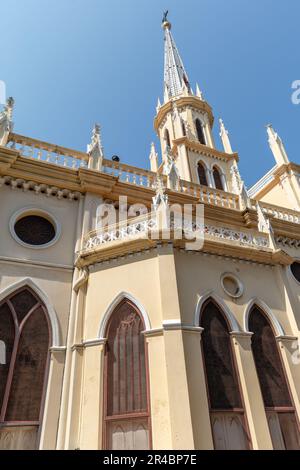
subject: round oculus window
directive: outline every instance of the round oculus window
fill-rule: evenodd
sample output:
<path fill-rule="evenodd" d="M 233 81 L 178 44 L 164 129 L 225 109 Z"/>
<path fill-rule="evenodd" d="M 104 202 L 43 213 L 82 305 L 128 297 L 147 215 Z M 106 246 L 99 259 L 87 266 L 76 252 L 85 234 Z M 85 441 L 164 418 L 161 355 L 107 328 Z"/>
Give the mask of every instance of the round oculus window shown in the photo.
<path fill-rule="evenodd" d="M 14 225 L 14 229 L 15 233 L 20 240 L 24 243 L 30 245 L 37 246 L 41 246 L 45 245 L 49 243 L 54 239 L 56 235 L 56 231 L 53 223 L 44 217 L 37 215 L 26 215 L 21 217 L 16 221 Z"/>
<path fill-rule="evenodd" d="M 299 282 L 300 282 L 300 262 L 294 262 L 291 266 L 291 271 L 295 279 Z"/>
<path fill-rule="evenodd" d="M 244 290 L 243 285 L 239 279 L 234 275 L 229 273 L 230 274 L 224 274 L 221 279 L 221 283 L 224 290 L 228 295 L 234 298 L 237 298 L 242 296 Z"/>

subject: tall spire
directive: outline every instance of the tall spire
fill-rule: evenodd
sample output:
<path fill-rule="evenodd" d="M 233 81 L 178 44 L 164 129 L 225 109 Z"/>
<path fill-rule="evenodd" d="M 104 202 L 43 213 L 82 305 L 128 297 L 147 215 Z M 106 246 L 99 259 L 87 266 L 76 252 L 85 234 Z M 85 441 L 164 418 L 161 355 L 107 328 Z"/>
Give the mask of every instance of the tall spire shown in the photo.
<path fill-rule="evenodd" d="M 164 73 L 164 88 L 165 86 L 164 98 L 165 102 L 169 99 L 178 96 L 185 92 L 191 93 L 191 90 L 189 80 L 171 32 L 171 23 L 168 21 L 167 16 L 168 12 L 165 12 L 163 19 L 162 26 L 165 32 L 165 50 Z"/>

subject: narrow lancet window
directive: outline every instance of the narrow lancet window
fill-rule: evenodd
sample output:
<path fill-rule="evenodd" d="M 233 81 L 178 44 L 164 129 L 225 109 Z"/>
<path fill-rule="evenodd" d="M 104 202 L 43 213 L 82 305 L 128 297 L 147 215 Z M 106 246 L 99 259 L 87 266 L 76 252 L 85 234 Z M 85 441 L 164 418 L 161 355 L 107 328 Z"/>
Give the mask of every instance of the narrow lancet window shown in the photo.
<path fill-rule="evenodd" d="M 266 316 L 258 307 L 254 306 L 250 313 L 249 320 L 249 330 L 254 333 L 252 339 L 252 349 L 264 403 L 267 418 L 274 449 L 279 450 L 300 450 L 300 444 L 299 425 L 296 415 L 288 384 L 280 354 L 273 330 Z"/>
<path fill-rule="evenodd" d="M 226 321 L 218 306 L 211 300 L 206 303 L 201 314 L 201 321 L 200 325 L 203 329 L 202 336 L 202 348 L 207 384 L 210 412 L 212 431 L 214 441 L 215 449 L 220 450 L 243 450 L 249 448 L 249 440 L 246 425 L 244 409 L 233 353 L 229 329 Z"/>
<path fill-rule="evenodd" d="M 104 444 L 105 448 L 114 450 L 143 449 L 149 449 L 150 427 L 150 419 L 148 390 L 146 348 L 143 332 L 145 328 L 141 314 L 135 306 L 129 300 L 123 300 L 112 314 L 107 329 L 107 341 L 105 359 L 105 440 Z"/>
<path fill-rule="evenodd" d="M 200 120 L 197 118 L 195 122 L 197 134 L 198 139 L 201 144 L 206 145 L 206 142 L 203 129 L 203 126 Z"/>

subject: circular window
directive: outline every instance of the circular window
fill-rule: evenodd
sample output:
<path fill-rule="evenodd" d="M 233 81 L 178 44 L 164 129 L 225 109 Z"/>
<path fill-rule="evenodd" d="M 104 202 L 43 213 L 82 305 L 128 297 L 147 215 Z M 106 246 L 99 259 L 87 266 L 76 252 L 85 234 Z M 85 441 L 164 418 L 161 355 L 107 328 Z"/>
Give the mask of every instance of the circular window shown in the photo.
<path fill-rule="evenodd" d="M 221 284 L 225 292 L 230 296 L 234 298 L 236 298 L 240 297 L 243 293 L 244 288 L 240 280 L 233 274 L 229 273 L 226 273 L 222 275 L 221 280 Z"/>
<path fill-rule="evenodd" d="M 24 209 L 15 214 L 10 221 L 10 230 L 12 235 L 16 241 L 24 246 L 32 248 L 44 248 L 50 246 L 55 243 L 59 236 L 58 225 L 54 218 L 47 213 L 43 211 L 35 209 Z"/>
<path fill-rule="evenodd" d="M 295 279 L 299 282 L 300 282 L 300 262 L 294 262 L 291 266 L 291 271 Z"/>

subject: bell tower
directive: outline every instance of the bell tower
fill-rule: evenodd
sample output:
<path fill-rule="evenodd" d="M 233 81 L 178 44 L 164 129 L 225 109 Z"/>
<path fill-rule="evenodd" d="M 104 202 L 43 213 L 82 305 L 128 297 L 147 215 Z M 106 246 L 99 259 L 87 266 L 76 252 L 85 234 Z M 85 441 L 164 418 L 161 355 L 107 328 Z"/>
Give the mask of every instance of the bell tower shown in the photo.
<path fill-rule="evenodd" d="M 171 166 L 170 160 L 175 164 L 180 179 L 194 183 L 202 184 L 227 191 L 231 189 L 231 182 L 232 164 L 238 160 L 237 154 L 232 152 L 227 132 L 227 144 L 224 148 L 224 152 L 220 152 L 216 148 L 213 135 L 214 118 L 212 109 L 205 99 L 197 84 L 194 92 L 171 31 L 172 26 L 165 12 L 162 24 L 164 34 L 164 96 L 163 105 L 158 99 L 157 112 L 154 122 L 154 126 L 160 140 L 162 157 L 162 172 L 166 174 Z M 224 132 L 222 121 L 221 132 Z"/>

